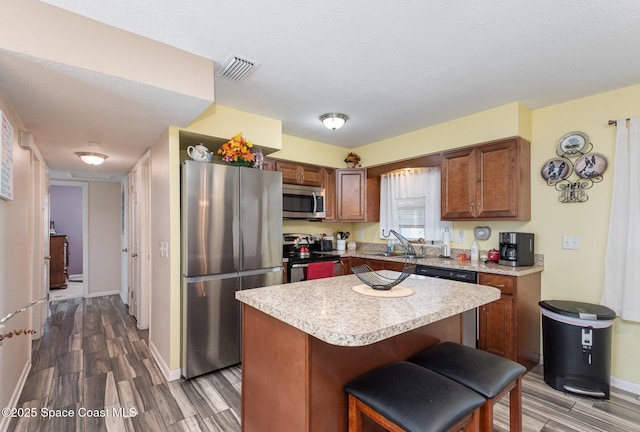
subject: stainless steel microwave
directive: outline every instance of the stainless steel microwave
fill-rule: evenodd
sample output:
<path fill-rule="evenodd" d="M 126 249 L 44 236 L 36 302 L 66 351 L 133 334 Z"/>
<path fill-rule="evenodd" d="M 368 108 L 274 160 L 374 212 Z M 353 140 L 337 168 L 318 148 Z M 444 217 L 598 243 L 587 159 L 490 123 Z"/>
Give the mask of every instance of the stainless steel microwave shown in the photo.
<path fill-rule="evenodd" d="M 283 218 L 312 219 L 321 219 L 326 217 L 325 196 L 325 189 L 320 187 L 315 187 L 285 184 L 283 184 L 283 200 L 282 204 L 283 212 Z"/>

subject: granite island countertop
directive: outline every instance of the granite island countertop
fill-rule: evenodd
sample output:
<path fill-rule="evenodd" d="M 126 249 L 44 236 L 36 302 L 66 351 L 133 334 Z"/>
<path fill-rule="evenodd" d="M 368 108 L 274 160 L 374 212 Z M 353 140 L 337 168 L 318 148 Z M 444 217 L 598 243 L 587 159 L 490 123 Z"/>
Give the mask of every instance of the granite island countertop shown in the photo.
<path fill-rule="evenodd" d="M 372 297 L 354 292 L 351 288 L 362 283 L 354 274 L 335 277 L 246 290 L 236 292 L 236 299 L 329 344 L 341 346 L 365 346 L 458 314 L 499 299 L 500 291 L 492 287 L 412 275 L 400 285 L 414 289 L 415 294 L 407 297 L 391 298 Z M 382 275 L 393 278 L 397 276 L 398 272 L 382 271 Z"/>

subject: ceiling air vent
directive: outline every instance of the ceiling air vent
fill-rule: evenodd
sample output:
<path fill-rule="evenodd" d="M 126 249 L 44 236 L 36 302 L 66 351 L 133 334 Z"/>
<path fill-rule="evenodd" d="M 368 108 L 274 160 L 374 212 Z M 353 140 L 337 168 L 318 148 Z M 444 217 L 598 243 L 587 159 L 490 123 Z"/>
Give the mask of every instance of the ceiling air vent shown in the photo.
<path fill-rule="evenodd" d="M 234 81 L 239 82 L 245 79 L 255 68 L 259 66 L 259 63 L 239 56 L 232 53 L 225 61 L 217 74 L 219 76 Z"/>

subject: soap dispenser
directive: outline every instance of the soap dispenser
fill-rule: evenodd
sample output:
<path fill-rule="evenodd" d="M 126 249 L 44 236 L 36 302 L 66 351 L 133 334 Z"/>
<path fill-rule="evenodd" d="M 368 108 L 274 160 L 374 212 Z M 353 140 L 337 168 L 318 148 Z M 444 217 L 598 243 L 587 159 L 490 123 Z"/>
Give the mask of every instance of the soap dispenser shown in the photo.
<path fill-rule="evenodd" d="M 479 247 L 477 242 L 474 238 L 474 240 L 471 247 L 471 261 L 479 261 Z"/>

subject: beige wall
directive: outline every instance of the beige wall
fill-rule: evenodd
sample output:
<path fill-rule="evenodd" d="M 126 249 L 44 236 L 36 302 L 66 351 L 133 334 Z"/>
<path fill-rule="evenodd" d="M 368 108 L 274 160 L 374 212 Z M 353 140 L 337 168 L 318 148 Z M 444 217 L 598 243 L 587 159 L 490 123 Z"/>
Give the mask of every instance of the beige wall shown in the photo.
<path fill-rule="evenodd" d="M 33 216 L 31 153 L 18 146 L 20 129 L 25 129 L 4 95 L 0 92 L 0 109 L 8 119 L 13 129 L 13 152 L 14 198 L 11 202 L 0 199 L 0 318 L 22 307 L 34 300 L 34 273 L 42 270 L 34 268 L 34 258 L 33 254 L 36 231 Z M 31 336 L 18 336 L 4 341 L 0 353 L 0 407 L 10 406 L 11 398 L 17 398 L 16 389 L 20 379 L 25 377 L 28 370 L 30 356 Z M 5 333 L 14 329 L 31 328 L 31 314 L 40 311 L 39 306 L 21 314 L 10 320 L 4 328 L 0 328 L 0 332 Z M 0 417 L 0 430 L 8 419 Z"/>
<path fill-rule="evenodd" d="M 172 169 L 170 169 L 170 155 L 178 140 L 176 128 L 170 128 L 151 149 L 151 271 L 151 285 L 150 300 L 151 304 L 150 331 L 150 345 L 165 375 L 170 376 L 171 370 L 179 369 L 180 329 L 180 274 L 179 205 L 179 178 L 172 177 Z M 162 242 L 169 242 L 169 258 L 162 257 L 157 246 Z M 173 218 L 176 219 L 178 238 L 174 235 L 171 223 Z M 178 194 L 178 199 L 174 209 L 171 205 L 172 196 Z M 174 217 L 177 210 L 178 216 Z"/>

